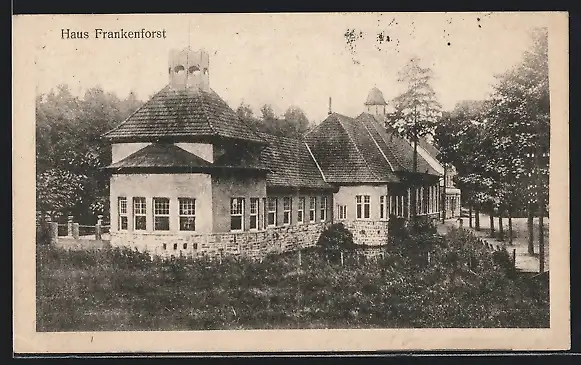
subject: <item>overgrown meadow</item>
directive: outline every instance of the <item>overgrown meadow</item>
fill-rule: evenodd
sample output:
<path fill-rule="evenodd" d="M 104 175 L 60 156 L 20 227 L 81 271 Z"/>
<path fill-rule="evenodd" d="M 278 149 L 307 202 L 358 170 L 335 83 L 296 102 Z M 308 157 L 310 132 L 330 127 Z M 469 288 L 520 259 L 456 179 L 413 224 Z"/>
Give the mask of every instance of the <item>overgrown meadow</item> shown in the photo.
<path fill-rule="evenodd" d="M 161 330 L 337 328 L 549 327 L 548 289 L 512 271 L 508 256 L 502 252 L 492 253 L 466 232 L 456 230 L 445 237 L 433 236 L 408 239 L 388 247 L 379 257 L 365 258 L 356 250 L 314 249 L 301 251 L 300 260 L 297 252 L 265 257 L 262 262 L 226 257 L 222 260 L 178 258 L 168 261 L 153 259 L 148 255 L 127 249 L 110 249 L 89 251 L 66 251 L 39 244 L 37 252 L 37 331 Z"/>

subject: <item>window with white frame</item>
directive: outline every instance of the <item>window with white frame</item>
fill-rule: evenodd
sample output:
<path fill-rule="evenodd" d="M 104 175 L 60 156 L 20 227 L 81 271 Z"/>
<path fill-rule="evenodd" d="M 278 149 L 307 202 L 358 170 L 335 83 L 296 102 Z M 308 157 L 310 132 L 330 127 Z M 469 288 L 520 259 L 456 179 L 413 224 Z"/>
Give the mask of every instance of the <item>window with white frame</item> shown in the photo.
<path fill-rule="evenodd" d="M 153 210 L 154 226 L 154 230 L 160 230 L 165 231 L 169 230 L 169 224 L 170 208 L 169 210 L 170 202 L 168 198 L 153 197 Z"/>
<path fill-rule="evenodd" d="M 390 216 L 392 215 L 397 216 L 397 196 L 393 195 L 391 195 L 390 198 Z"/>
<path fill-rule="evenodd" d="M 387 203 L 386 205 L 387 200 L 387 196 L 380 196 L 379 209 L 379 215 L 381 220 L 387 219 L 387 215 L 386 211 Z"/>
<path fill-rule="evenodd" d="M 127 230 L 128 228 L 127 204 L 127 198 L 125 197 L 118 197 L 118 229 L 121 230 Z"/>
<path fill-rule="evenodd" d="M 196 200 L 193 198 L 178 198 L 179 208 L 179 227 L 180 231 L 195 231 L 195 204 Z"/>
<path fill-rule="evenodd" d="M 304 221 L 305 200 L 305 197 L 300 197 L 298 202 L 297 217 L 297 224 L 302 224 Z"/>
<path fill-rule="evenodd" d="M 146 230 L 147 226 L 146 221 L 147 221 L 146 198 L 144 197 L 133 197 L 133 210 L 134 230 L 139 231 Z"/>
<path fill-rule="evenodd" d="M 259 214 L 259 198 L 250 198 L 250 216 L 249 229 L 252 230 L 257 230 L 258 228 Z"/>
<path fill-rule="evenodd" d="M 231 218 L 231 231 L 242 231 L 244 228 L 244 198 L 236 197 L 238 198 L 231 198 L 230 212 Z"/>
<path fill-rule="evenodd" d="M 320 220 L 324 222 L 325 221 L 327 220 L 327 197 L 321 197 L 320 214 Z"/>
<path fill-rule="evenodd" d="M 370 217 L 370 196 L 368 195 L 357 195 L 356 198 L 356 215 L 357 219 L 369 219 Z"/>
<path fill-rule="evenodd" d="M 309 204 L 309 220 L 310 222 L 314 222 L 316 219 L 316 197 L 310 197 Z"/>
<path fill-rule="evenodd" d="M 292 201 L 290 197 L 284 197 L 283 200 L 283 224 L 288 226 L 291 222 L 291 215 Z"/>
<path fill-rule="evenodd" d="M 345 205 L 338 205 L 338 218 L 339 220 L 343 220 L 347 219 L 347 206 Z"/>
<path fill-rule="evenodd" d="M 364 216 L 362 216 L 366 219 L 370 218 L 370 210 L 371 212 L 370 203 L 370 197 L 369 195 L 365 195 L 364 198 Z"/>
<path fill-rule="evenodd" d="M 268 198 L 267 207 L 267 226 L 276 226 L 277 222 L 277 199 L 275 198 Z"/>

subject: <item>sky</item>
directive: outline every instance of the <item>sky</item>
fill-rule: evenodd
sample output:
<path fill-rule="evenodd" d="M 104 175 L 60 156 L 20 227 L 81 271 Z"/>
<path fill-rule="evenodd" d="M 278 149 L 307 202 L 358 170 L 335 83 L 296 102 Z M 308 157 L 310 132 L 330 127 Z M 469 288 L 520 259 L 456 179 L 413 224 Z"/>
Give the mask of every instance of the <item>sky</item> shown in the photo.
<path fill-rule="evenodd" d="M 431 68 L 434 75 L 432 85 L 443 108 L 449 110 L 460 100 L 481 100 L 487 97 L 495 80 L 494 76 L 517 64 L 530 44 L 529 30 L 537 26 L 547 26 L 546 16 L 532 13 L 310 13 L 304 14 L 234 14 L 84 15 L 45 16 L 38 21 L 38 36 L 30 41 L 36 43 L 36 65 L 37 93 L 46 93 L 60 84 L 67 84 L 74 94 L 81 95 L 90 87 L 98 86 L 123 98 L 133 90 L 139 99 L 146 100 L 168 83 L 167 67 L 169 51 L 174 48 L 206 49 L 210 55 L 210 86 L 234 109 L 242 102 L 250 105 L 258 115 L 261 105 L 271 104 L 276 113 L 283 113 L 290 105 L 300 107 L 312 121 L 319 122 L 327 116 L 329 97 L 332 97 L 332 111 L 356 117 L 361 111 L 370 88 L 378 87 L 388 101 L 403 91 L 403 86 L 397 82 L 397 73 L 412 56 L 420 57 L 422 66 Z M 166 30 L 166 39 L 94 39 L 95 28 L 106 30 Z M 62 28 L 89 32 L 89 39 L 62 39 Z M 364 36 L 354 42 L 354 49 L 349 48 L 344 35 L 349 28 Z M 391 41 L 379 44 L 376 35 L 382 31 Z"/>

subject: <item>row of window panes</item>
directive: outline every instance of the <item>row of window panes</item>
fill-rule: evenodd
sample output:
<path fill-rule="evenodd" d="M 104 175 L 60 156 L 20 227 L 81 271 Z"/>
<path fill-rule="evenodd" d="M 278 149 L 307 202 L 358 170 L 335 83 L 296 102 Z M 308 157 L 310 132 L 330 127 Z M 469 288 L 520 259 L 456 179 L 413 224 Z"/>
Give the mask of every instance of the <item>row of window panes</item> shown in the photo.
<path fill-rule="evenodd" d="M 153 216 L 154 230 L 165 231 L 169 230 L 170 224 L 170 203 L 169 198 L 153 197 Z M 179 226 L 180 231 L 195 231 L 195 198 L 178 198 L 179 206 Z M 147 229 L 147 220 L 146 197 L 134 197 L 132 202 L 133 204 L 133 229 L 138 231 Z M 119 230 L 128 230 L 127 197 L 118 197 L 118 224 Z"/>
<path fill-rule="evenodd" d="M 386 195 L 380 197 L 379 207 L 380 219 L 386 219 L 390 216 L 404 217 L 406 213 L 405 210 L 406 201 L 405 196 L 401 195 L 391 196 Z M 417 200 L 418 212 L 423 213 L 436 212 L 438 208 L 438 196 L 436 186 L 428 187 L 428 199 L 420 199 L 424 191 L 424 187 L 417 189 Z M 371 210 L 371 200 L 369 195 L 356 195 L 356 219 L 369 219 Z M 347 219 L 347 205 L 338 205 L 338 219 L 341 220 Z"/>

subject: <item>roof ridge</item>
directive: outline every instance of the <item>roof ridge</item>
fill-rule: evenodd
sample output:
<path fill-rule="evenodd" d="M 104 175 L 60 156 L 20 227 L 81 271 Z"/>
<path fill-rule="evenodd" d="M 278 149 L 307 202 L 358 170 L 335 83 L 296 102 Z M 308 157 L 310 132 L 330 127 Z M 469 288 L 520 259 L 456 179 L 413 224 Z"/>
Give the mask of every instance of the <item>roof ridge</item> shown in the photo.
<path fill-rule="evenodd" d="M 395 171 L 391 163 L 386 156 L 380 147 L 378 143 L 369 130 L 365 123 L 362 123 L 364 127 L 367 131 L 371 138 L 374 142 L 377 148 L 388 164 L 393 173 Z"/>
<path fill-rule="evenodd" d="M 153 101 L 153 99 L 157 96 L 163 91 L 167 89 L 170 85 L 168 84 L 154 94 L 150 99 L 146 101 L 134 111 L 127 117 L 118 125 L 110 130 L 100 135 L 102 136 L 99 137 L 103 137 L 118 129 L 123 125 L 134 115 L 148 104 Z"/>
<path fill-rule="evenodd" d="M 369 164 L 357 146 L 357 145 L 354 141 L 348 130 L 345 128 L 341 119 L 336 117 L 336 118 L 343 129 L 347 135 L 350 141 L 355 148 L 357 152 L 360 156 L 361 158 L 368 170 L 376 179 L 381 180 L 374 172 L 369 166 Z"/>
<path fill-rule="evenodd" d="M 321 168 L 313 154 L 310 148 L 306 142 L 307 141 L 303 141 L 303 142 L 307 149 L 309 153 L 316 165 L 325 183 L 329 183 L 328 182 Z"/>
<path fill-rule="evenodd" d="M 398 159 L 397 154 L 393 153 L 393 151 L 392 150 L 392 154 L 397 163 L 403 168 L 405 169 L 404 164 Z M 387 140 L 379 133 L 381 138 L 391 151 L 391 149 Z M 371 115 L 371 117 L 375 119 L 371 114 L 367 113 L 361 113 Z M 387 132 L 387 128 L 384 127 L 386 134 Z M 393 137 L 393 132 L 392 134 L 392 139 Z M 395 137 L 398 138 L 398 136 Z"/>
<path fill-rule="evenodd" d="M 211 130 L 213 131 L 213 135 L 218 135 L 218 133 L 214 127 L 212 123 L 208 114 L 207 109 L 205 102 L 205 97 L 204 92 L 203 90 L 199 90 L 200 96 L 200 102 L 201 108 L 210 129 Z"/>

